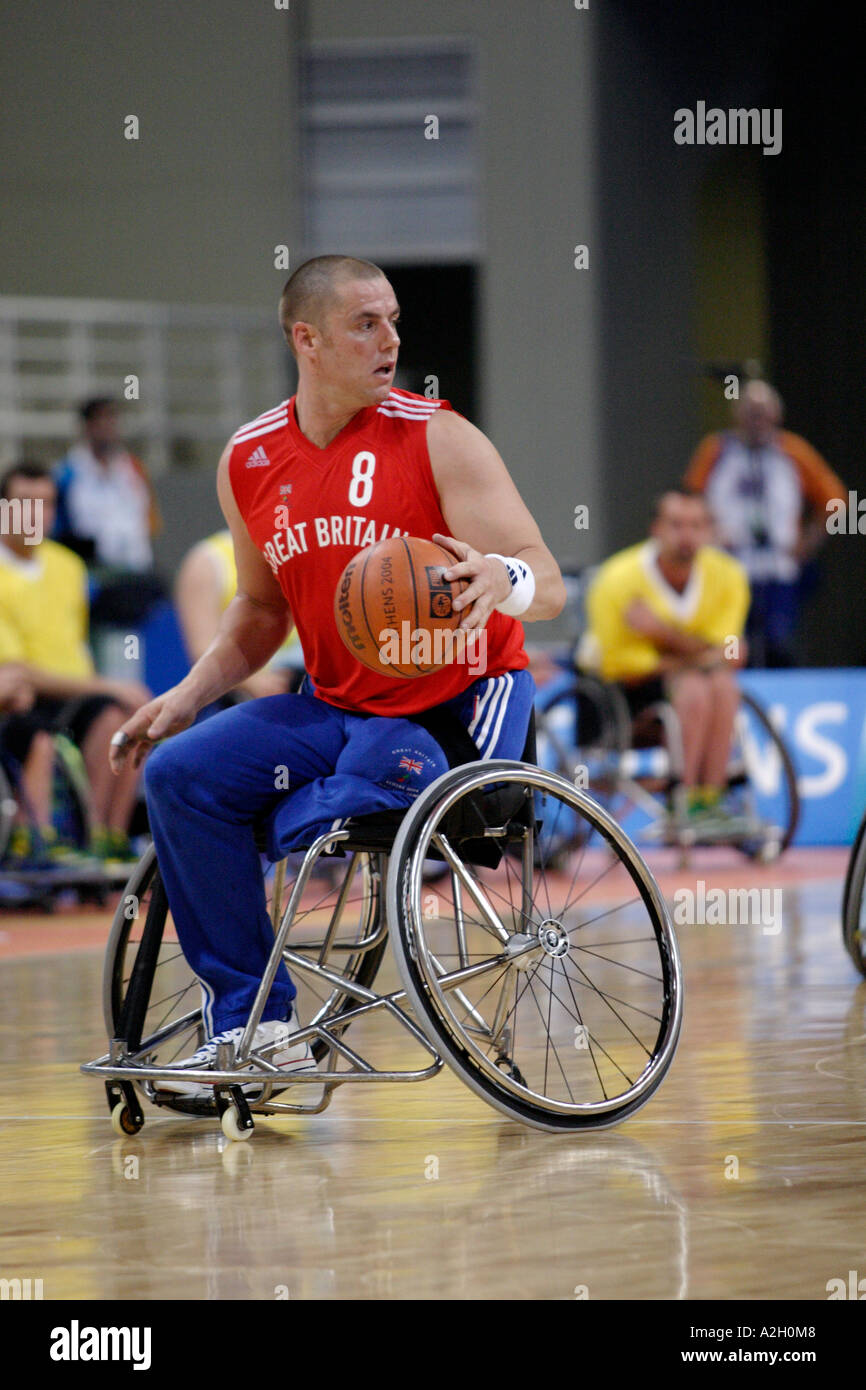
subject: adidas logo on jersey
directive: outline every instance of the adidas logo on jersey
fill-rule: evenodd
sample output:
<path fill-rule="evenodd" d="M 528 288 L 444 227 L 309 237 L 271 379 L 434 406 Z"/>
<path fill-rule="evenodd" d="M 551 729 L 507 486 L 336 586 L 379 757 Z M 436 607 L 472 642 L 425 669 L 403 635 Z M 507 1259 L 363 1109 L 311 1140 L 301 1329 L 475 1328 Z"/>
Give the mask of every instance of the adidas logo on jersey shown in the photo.
<path fill-rule="evenodd" d="M 269 466 L 271 461 L 262 446 L 258 446 L 246 461 L 246 468 Z"/>

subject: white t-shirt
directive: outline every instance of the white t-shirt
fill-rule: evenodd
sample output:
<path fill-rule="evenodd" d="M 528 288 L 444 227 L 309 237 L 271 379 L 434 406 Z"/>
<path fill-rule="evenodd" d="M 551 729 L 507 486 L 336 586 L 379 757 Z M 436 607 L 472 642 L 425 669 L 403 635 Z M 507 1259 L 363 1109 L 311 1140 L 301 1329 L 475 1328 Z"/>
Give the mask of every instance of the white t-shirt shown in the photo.
<path fill-rule="evenodd" d="M 100 462 L 86 444 L 80 444 L 70 449 L 57 468 L 56 476 L 63 491 L 64 503 L 71 532 L 95 542 L 95 563 L 140 573 L 151 568 L 153 560 L 150 538 L 150 494 L 146 483 L 127 451 L 114 453 L 107 463 Z"/>
<path fill-rule="evenodd" d="M 797 578 L 799 566 L 793 552 L 799 538 L 803 496 L 800 479 L 794 462 L 774 444 L 750 450 L 736 435 L 726 436 L 722 452 L 711 472 L 706 487 L 706 497 L 716 522 L 719 541 L 739 559 L 752 579 L 774 579 L 790 582 Z M 765 544 L 758 543 L 762 532 Z"/>

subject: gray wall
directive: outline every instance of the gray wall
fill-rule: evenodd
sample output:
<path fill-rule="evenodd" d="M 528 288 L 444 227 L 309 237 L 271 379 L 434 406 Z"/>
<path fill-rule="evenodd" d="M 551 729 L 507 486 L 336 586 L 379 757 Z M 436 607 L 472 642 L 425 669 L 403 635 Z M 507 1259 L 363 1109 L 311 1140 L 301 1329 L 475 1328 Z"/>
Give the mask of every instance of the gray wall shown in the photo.
<path fill-rule="evenodd" d="M 82 0 L 42 0 L 37 4 L 4 5 L 0 76 L 6 114 L 2 139 L 3 199 L 0 293 L 244 304 L 267 303 L 282 284 L 273 262 L 273 245 L 292 240 L 294 166 L 289 19 L 270 4 L 235 0 Z M 125 140 L 122 121 L 130 112 L 140 118 L 140 140 Z"/>
<path fill-rule="evenodd" d="M 573 269 L 573 246 L 581 241 L 597 252 L 593 173 L 592 64 L 594 17 L 558 0 L 508 5 L 455 0 L 443 7 L 424 0 L 294 0 L 288 14 L 261 0 L 147 0 L 89 0 L 82 6 L 44 0 L 38 5 L 6 8 L 0 77 L 14 119 L 2 151 L 6 196 L 0 293 L 250 304 L 272 303 L 285 275 L 273 266 L 273 245 L 289 243 L 294 265 L 299 244 L 297 124 L 294 118 L 293 58 L 302 39 L 469 34 L 479 42 L 482 72 L 482 201 L 487 250 L 481 284 L 482 424 L 498 446 L 556 553 L 603 553 L 597 422 L 597 275 Z M 209 469 L 198 479 L 160 482 L 167 524 L 159 555 L 168 568 L 189 538 L 189 516 L 180 517 L 176 503 L 201 489 L 200 515 L 211 514 Z M 572 516 L 577 503 L 590 505 L 591 531 L 576 535 Z M 141 119 L 139 142 L 123 139 L 123 118 L 132 112 Z"/>
<path fill-rule="evenodd" d="M 0 138 L 3 196 L 0 205 L 0 294 L 274 306 L 287 274 L 274 266 L 274 246 L 288 244 L 294 258 L 299 243 L 298 153 L 292 45 L 293 16 L 257 0 L 89 0 L 72 6 L 63 0 L 40 0 L 40 4 L 4 6 L 0 80 L 7 115 Z M 221 520 L 214 491 L 215 447 L 211 464 L 191 470 L 174 469 L 156 481 L 165 525 L 156 547 L 159 569 L 171 575 L 187 547 Z M 124 118 L 133 113 L 140 119 L 140 140 L 124 139 Z M 263 397 L 259 410 L 276 403 Z"/>

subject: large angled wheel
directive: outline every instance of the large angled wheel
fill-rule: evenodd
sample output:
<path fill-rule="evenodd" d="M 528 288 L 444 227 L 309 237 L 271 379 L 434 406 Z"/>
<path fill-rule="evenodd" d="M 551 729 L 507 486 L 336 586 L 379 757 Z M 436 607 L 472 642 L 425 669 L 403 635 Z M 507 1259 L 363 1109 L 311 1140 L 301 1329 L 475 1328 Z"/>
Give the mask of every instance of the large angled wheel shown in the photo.
<path fill-rule="evenodd" d="M 598 803 L 560 776 L 517 762 L 495 761 L 452 769 L 423 792 L 404 819 L 391 856 L 387 892 L 391 939 L 406 992 L 434 1045 L 466 1083 L 499 1111 L 530 1126 L 555 1131 L 601 1127 L 622 1120 L 646 1102 L 661 1082 L 673 1058 L 681 1025 L 682 999 L 678 953 L 667 909 L 651 873 L 628 837 Z M 557 823 L 578 817 L 587 829 L 565 864 L 544 847 L 557 844 Z M 424 859 L 439 855 L 450 870 L 432 893 L 423 882 Z"/>

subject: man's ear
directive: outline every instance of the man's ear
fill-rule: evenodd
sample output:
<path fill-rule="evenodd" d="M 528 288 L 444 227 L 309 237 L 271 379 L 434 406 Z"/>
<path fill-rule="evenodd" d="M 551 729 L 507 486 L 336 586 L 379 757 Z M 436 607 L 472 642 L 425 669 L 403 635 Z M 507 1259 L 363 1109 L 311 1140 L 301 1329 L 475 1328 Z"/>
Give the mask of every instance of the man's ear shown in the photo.
<path fill-rule="evenodd" d="M 296 357 L 307 354 L 318 346 L 319 335 L 315 325 L 301 321 L 297 321 L 292 325 L 291 335 Z"/>

